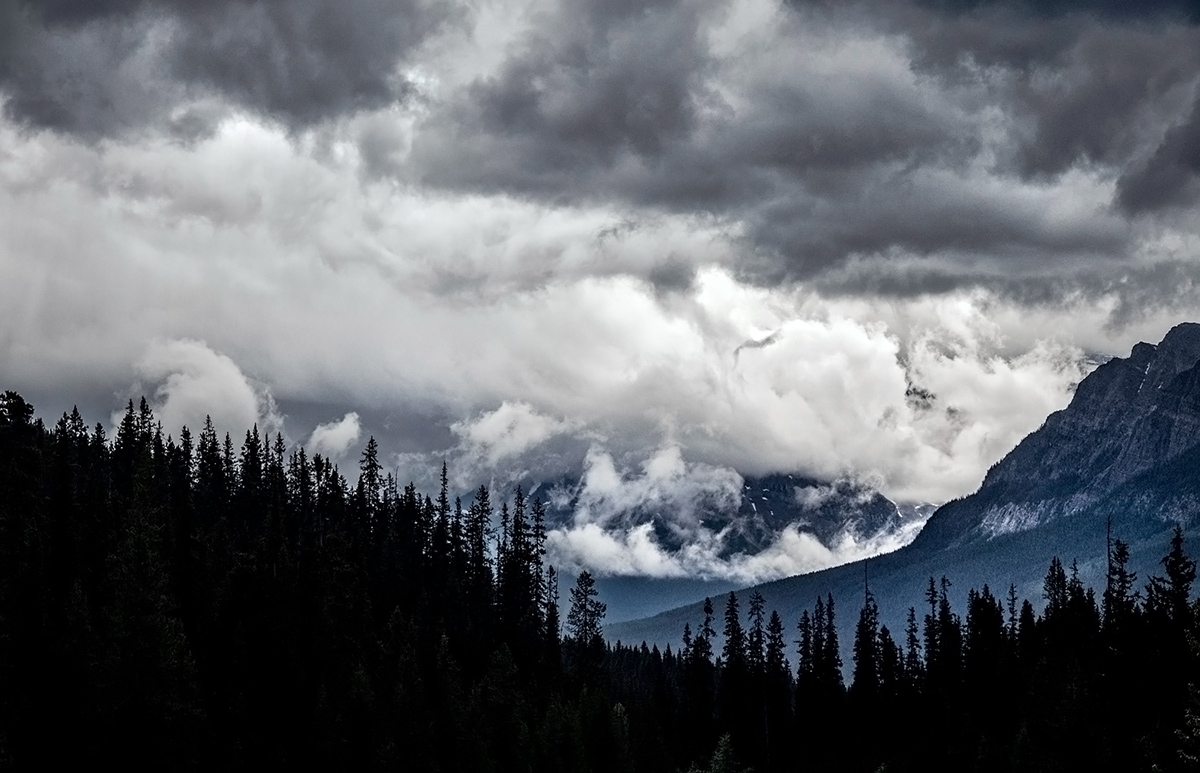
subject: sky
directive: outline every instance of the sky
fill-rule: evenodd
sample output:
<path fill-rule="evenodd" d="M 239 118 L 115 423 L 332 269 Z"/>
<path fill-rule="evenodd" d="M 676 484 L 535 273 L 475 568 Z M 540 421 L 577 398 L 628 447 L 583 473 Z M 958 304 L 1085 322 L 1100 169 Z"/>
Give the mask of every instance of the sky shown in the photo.
<path fill-rule="evenodd" d="M 1070 399 L 1074 385 L 1097 363 L 1200 315 L 1200 3 L 875 0 L 848 2 L 553 0 L 0 0 L 0 388 L 18 390 L 49 419 L 77 404 L 88 419 L 110 425 L 127 400 L 145 394 L 168 430 L 212 419 L 238 437 L 251 422 L 353 467 L 368 436 L 376 436 L 398 476 L 427 484 L 444 458 L 458 487 L 581 474 L 593 502 L 684 502 L 733 490 L 743 477 L 778 472 L 865 482 L 899 503 L 940 502 L 973 492 L 990 466 Z M 562 555 L 580 565 L 628 567 L 645 534 L 608 529 L 598 506 L 555 536 Z M 695 565 L 676 561 L 660 574 L 692 573 Z"/>

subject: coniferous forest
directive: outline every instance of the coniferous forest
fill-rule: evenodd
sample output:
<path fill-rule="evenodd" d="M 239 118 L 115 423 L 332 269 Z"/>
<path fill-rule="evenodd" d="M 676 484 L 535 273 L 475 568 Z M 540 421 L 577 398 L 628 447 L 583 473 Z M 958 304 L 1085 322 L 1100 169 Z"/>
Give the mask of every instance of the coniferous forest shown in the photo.
<path fill-rule="evenodd" d="M 1093 592 L 1057 558 L 1047 569 L 1042 599 L 1018 599 L 1014 590 L 971 589 L 965 610 L 952 608 L 947 578 L 931 578 L 925 598 L 914 600 L 904 632 L 883 628 L 869 589 L 855 599 L 820 598 L 797 620 L 783 620 L 754 593 L 709 601 L 677 651 L 603 641 L 604 609 L 588 572 L 562 592 L 568 613 L 559 620 L 559 583 L 545 556 L 545 509 L 522 493 L 477 489 L 468 503 L 451 497 L 443 465 L 440 491 L 424 493 L 386 473 L 370 440 L 351 481 L 328 460 L 250 430 L 236 442 L 211 426 L 167 434 L 147 406 L 130 404 L 112 439 L 73 412 L 48 428 L 18 394 L 0 397 L 0 768 L 45 769 L 109 761 L 139 769 L 286 769 L 464 771 L 1166 771 L 1200 769 L 1200 608 L 1191 600 L 1196 571 L 1177 528 L 1156 576 L 1139 578 L 1128 570 L 1128 546 L 1113 539 L 1106 587 Z M 854 642 L 838 642 L 836 619 L 857 614 Z"/>

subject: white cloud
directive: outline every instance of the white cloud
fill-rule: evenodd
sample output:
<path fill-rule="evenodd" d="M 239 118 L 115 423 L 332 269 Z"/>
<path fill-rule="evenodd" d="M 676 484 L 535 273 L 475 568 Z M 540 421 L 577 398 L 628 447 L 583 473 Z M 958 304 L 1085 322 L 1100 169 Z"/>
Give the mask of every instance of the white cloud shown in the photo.
<path fill-rule="evenodd" d="M 196 434 L 209 416 L 219 432 L 230 432 L 236 438 L 256 424 L 263 435 L 282 431 L 282 421 L 269 390 L 264 386 L 253 383 L 229 357 L 214 351 L 201 340 L 152 341 L 134 368 L 144 382 L 137 392 L 153 387 L 151 407 L 167 434 L 176 435 L 184 425 Z M 120 420 L 120 413 L 113 416 L 114 425 Z"/>
<path fill-rule="evenodd" d="M 760 582 L 837 565 L 896 549 L 911 541 L 924 523 L 923 519 L 898 520 L 864 536 L 849 522 L 827 545 L 794 523 L 783 528 L 769 546 L 755 554 L 725 554 L 731 527 L 715 529 L 702 516 L 737 513 L 744 479 L 732 469 L 684 462 L 678 446 L 670 445 L 657 450 L 640 465 L 639 471 L 619 470 L 611 455 L 595 446 L 589 453 L 572 521 L 547 533 L 549 561 L 574 570 L 585 568 L 598 574 L 667 577 L 696 576 L 746 582 Z M 657 535 L 663 529 L 673 544 L 667 546 Z"/>
<path fill-rule="evenodd" d="M 658 449 L 642 463 L 640 473 L 629 474 L 619 471 L 611 454 L 595 445 L 590 449 L 584 463 L 584 472 L 574 515 L 575 525 L 599 524 L 607 527 L 627 522 L 641 513 L 658 514 L 675 529 L 689 532 L 688 537 L 694 537 L 699 529 L 699 519 L 706 507 L 722 510 L 737 510 L 743 479 L 733 468 L 686 462 L 678 445 L 672 444 Z"/>
<path fill-rule="evenodd" d="M 349 412 L 340 421 L 319 424 L 313 431 L 306 446 L 307 451 L 313 454 L 320 454 L 335 461 L 342 460 L 363 435 L 359 414 L 355 412 Z"/>
<path fill-rule="evenodd" d="M 540 414 L 528 403 L 504 401 L 495 411 L 484 411 L 473 419 L 451 423 L 450 429 L 461 440 L 461 453 L 478 464 L 493 468 L 502 461 L 524 453 L 552 437 L 570 431 L 573 427 L 573 423 Z"/>
<path fill-rule="evenodd" d="M 788 526 L 779 535 L 775 542 L 762 552 L 752 555 L 738 555 L 728 562 L 715 564 L 716 568 L 725 572 L 722 576 L 750 584 L 810 572 L 855 561 L 896 550 L 912 541 L 923 526 L 925 520 L 911 520 L 894 528 L 887 528 L 866 537 L 857 535 L 850 529 L 843 530 L 829 545 L 823 544 L 811 534 L 800 531 L 795 525 Z"/>
<path fill-rule="evenodd" d="M 677 549 L 669 549 L 656 539 L 653 524 L 648 522 L 626 525 L 609 521 L 605 523 L 577 519 L 572 525 L 548 533 L 548 554 L 552 562 L 572 570 L 586 569 L 602 575 L 662 577 L 700 577 L 752 584 L 822 569 L 893 551 L 911 542 L 924 524 L 923 518 L 888 525 L 873 534 L 859 535 L 850 523 L 826 545 L 794 523 L 782 529 L 771 544 L 758 553 L 723 555 L 727 531 L 715 532 L 698 523 L 691 524 L 687 541 Z"/>

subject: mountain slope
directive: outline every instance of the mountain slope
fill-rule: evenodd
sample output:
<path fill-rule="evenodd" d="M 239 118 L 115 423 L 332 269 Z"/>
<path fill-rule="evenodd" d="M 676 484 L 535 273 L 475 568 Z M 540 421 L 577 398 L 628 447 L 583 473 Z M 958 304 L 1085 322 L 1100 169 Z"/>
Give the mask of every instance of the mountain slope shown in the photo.
<path fill-rule="evenodd" d="M 1113 534 L 1132 544 L 1131 564 L 1143 582 L 1158 569 L 1157 561 L 1166 551 L 1169 531 L 1175 523 L 1193 524 L 1200 506 L 1200 364 L 1200 325 L 1188 323 L 1173 328 L 1159 345 L 1137 344 L 1128 358 L 1110 360 L 1081 382 L 1069 406 L 1053 415 L 990 470 L 977 493 L 941 506 L 912 544 L 893 553 L 861 562 L 758 586 L 769 608 L 776 608 L 789 624 L 820 595 L 832 593 L 839 602 L 839 627 L 846 645 L 867 581 L 879 602 L 884 623 L 898 633 L 908 606 L 920 606 L 930 577 L 949 577 L 959 604 L 967 589 L 988 584 L 1001 596 L 1012 583 L 1020 595 L 1040 603 L 1042 577 L 1051 558 L 1057 555 L 1069 565 L 1074 560 L 1084 583 L 1103 586 L 1107 524 L 1111 519 Z M 700 619 L 698 603 L 642 620 L 610 626 L 608 636 L 628 641 L 677 642 L 684 623 Z"/>

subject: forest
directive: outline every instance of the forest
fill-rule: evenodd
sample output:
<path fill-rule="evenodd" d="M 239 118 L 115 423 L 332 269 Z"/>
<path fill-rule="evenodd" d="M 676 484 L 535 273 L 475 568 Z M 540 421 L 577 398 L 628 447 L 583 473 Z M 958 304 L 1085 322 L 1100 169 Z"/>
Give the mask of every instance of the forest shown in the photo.
<path fill-rule="evenodd" d="M 385 470 L 374 438 L 366 443 L 352 483 L 331 461 L 250 428 L 237 444 L 208 422 L 197 432 L 166 433 L 145 401 L 130 404 L 112 436 L 72 411 L 49 428 L 18 393 L 0 396 L 0 768 L 19 770 L 113 762 L 138 769 L 185 770 L 315 767 L 332 770 L 509 771 L 1165 771 L 1200 769 L 1200 605 L 1191 597 L 1196 570 L 1179 527 L 1163 550 L 1162 574 L 1140 579 L 1127 569 L 1128 546 L 1113 538 L 1104 589 L 1085 588 L 1072 565 L 1051 561 L 1039 600 L 972 588 L 963 611 L 953 609 L 948 578 L 932 578 L 901 633 L 884 628 L 868 584 L 855 599 L 820 598 L 796 620 L 783 620 L 754 592 L 706 601 L 703 616 L 684 629 L 679 650 L 603 640 L 604 606 L 587 571 L 565 590 L 563 620 L 556 571 L 547 564 L 545 507 L 522 491 L 475 490 L 467 503 L 451 496 L 445 464 L 438 492 L 422 493 Z M 854 640 L 843 647 L 834 622 L 849 609 L 857 618 Z"/>

